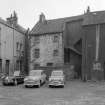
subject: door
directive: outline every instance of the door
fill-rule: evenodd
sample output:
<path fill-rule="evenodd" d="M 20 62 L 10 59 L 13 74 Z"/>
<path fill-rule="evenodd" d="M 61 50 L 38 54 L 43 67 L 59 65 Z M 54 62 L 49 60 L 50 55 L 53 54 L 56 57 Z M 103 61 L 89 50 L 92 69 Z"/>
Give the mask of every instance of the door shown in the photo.
<path fill-rule="evenodd" d="M 8 60 L 6 60 L 6 64 L 5 67 L 7 76 L 8 74 L 9 76 L 9 67 L 10 61 Z"/>
<path fill-rule="evenodd" d="M 0 59 L 0 73 L 4 72 L 2 70 L 2 59 Z"/>

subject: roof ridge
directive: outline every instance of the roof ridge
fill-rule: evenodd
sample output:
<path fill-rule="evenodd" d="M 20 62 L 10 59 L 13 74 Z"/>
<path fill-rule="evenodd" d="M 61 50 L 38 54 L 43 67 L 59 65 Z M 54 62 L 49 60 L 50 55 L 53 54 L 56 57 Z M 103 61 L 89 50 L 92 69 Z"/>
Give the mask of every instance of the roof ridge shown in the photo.
<path fill-rule="evenodd" d="M 47 20 L 46 18 L 46 21 L 50 21 L 57 20 L 63 20 L 64 19 L 65 20 L 71 18 L 83 16 L 85 15 L 83 14 L 80 15 L 67 17 L 57 18 L 53 19 L 49 19 Z"/>

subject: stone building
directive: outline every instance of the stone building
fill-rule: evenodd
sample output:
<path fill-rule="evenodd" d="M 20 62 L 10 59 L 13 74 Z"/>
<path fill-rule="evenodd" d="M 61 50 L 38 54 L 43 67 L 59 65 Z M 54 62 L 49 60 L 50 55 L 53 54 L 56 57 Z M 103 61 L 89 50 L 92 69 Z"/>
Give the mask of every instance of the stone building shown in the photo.
<path fill-rule="evenodd" d="M 62 67 L 66 65 L 72 65 L 75 67 L 75 71 L 79 71 L 77 69 L 81 70 L 81 53 L 82 39 L 81 41 L 82 32 L 81 34 L 82 20 L 83 16 L 82 15 L 80 16 L 65 18 L 49 20 L 46 20 L 45 15 L 42 13 L 39 18 L 39 19 L 38 23 L 34 26 L 30 33 L 30 42 L 31 40 L 30 49 L 30 69 L 37 69 L 35 68 L 39 66 L 42 67 Z"/>
<path fill-rule="evenodd" d="M 70 69 L 67 65 L 72 65 L 76 74 L 77 74 L 77 77 L 81 77 L 84 80 L 101 80 L 105 79 L 105 50 L 104 46 L 105 38 L 104 36 L 105 32 L 104 28 L 105 26 L 105 11 L 101 11 L 91 12 L 89 6 L 87 10 L 84 14 L 76 16 L 49 20 L 46 19 L 44 14 L 41 14 L 39 20 L 35 26 L 33 28 L 30 33 L 31 40 L 30 51 L 30 69 L 35 69 L 37 66 L 52 67 L 62 66 L 62 68 L 66 66 L 67 67 L 69 68 L 66 74 L 68 75 L 70 71 Z"/>
<path fill-rule="evenodd" d="M 11 14 L 12 15 L 8 18 L 7 19 L 6 21 L 0 18 L 0 73 L 6 73 L 8 75 L 12 75 L 15 70 L 20 70 L 22 73 L 24 70 L 24 56 L 25 52 L 24 50 L 25 42 L 25 38 L 26 30 L 18 24 L 18 18 L 16 13 L 14 11 L 13 15 Z"/>

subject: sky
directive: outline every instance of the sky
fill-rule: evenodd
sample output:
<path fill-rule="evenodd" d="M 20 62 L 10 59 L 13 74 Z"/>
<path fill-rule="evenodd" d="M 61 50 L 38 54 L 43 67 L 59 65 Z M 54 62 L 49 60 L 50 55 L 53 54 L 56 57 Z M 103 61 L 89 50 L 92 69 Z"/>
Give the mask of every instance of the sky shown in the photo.
<path fill-rule="evenodd" d="M 18 23 L 22 26 L 27 29 L 28 28 L 32 29 L 33 27 L 39 19 L 39 15 L 43 12 L 45 15 L 46 19 L 50 19 L 61 18 L 73 16 L 80 15 L 84 13 L 85 10 L 86 12 L 87 7 L 90 6 L 90 10 L 93 12 L 94 11 L 100 11 L 105 10 L 105 0 L 0 0 L 1 1 L 0 4 L 0 17 L 5 20 L 6 20 L 6 18 L 10 16 L 13 11 L 15 10 L 18 16 Z"/>

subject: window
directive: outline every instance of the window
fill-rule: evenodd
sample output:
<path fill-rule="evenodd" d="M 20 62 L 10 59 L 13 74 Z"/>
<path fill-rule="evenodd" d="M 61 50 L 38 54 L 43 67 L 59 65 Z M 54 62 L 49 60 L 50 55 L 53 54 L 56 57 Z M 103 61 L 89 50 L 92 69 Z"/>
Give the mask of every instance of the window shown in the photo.
<path fill-rule="evenodd" d="M 37 36 L 33 38 L 35 39 L 33 41 L 34 45 L 39 43 L 40 42 L 40 38 L 41 37 Z"/>
<path fill-rule="evenodd" d="M 22 43 L 20 43 L 20 52 L 22 49 Z"/>
<path fill-rule="evenodd" d="M 24 56 L 24 51 L 21 51 L 22 56 Z"/>
<path fill-rule="evenodd" d="M 53 63 L 47 63 L 47 66 L 53 66 Z"/>
<path fill-rule="evenodd" d="M 19 44 L 19 42 L 17 42 L 16 45 L 16 50 L 18 50 Z"/>
<path fill-rule="evenodd" d="M 58 52 L 59 53 L 57 49 L 53 51 L 53 56 L 58 56 Z"/>
<path fill-rule="evenodd" d="M 0 74 L 2 71 L 2 59 L 0 59 Z"/>
<path fill-rule="evenodd" d="M 40 66 L 40 64 L 39 63 L 35 63 L 34 65 L 34 69 L 37 69 L 35 68 Z"/>
<path fill-rule="evenodd" d="M 33 54 L 34 58 L 39 58 L 40 54 L 40 50 L 38 49 L 34 49 Z"/>
<path fill-rule="evenodd" d="M 5 66 L 6 70 L 5 68 L 6 72 L 6 74 L 10 75 L 9 74 L 9 70 L 10 60 L 6 60 Z"/>
<path fill-rule="evenodd" d="M 37 67 L 41 65 L 39 63 L 35 63 L 34 66 Z"/>
<path fill-rule="evenodd" d="M 59 38 L 57 35 L 55 35 L 53 41 L 54 42 L 58 42 Z"/>
<path fill-rule="evenodd" d="M 34 39 L 35 42 L 39 42 L 40 41 L 40 37 L 38 36 L 37 35 Z"/>

